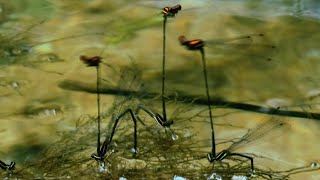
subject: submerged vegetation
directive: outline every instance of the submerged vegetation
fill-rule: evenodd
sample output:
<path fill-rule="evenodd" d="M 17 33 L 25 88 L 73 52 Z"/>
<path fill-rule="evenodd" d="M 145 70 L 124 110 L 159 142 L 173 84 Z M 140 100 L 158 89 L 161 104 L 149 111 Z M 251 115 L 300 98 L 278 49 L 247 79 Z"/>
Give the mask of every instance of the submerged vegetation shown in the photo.
<path fill-rule="evenodd" d="M 132 122 L 123 122 L 122 126 L 118 129 L 111 147 L 112 149 L 108 157 L 105 172 L 99 172 L 95 161 L 89 156 L 95 150 L 96 132 L 96 127 L 95 118 L 85 114 L 77 120 L 73 130 L 61 134 L 60 140 L 49 145 L 33 157 L 33 162 L 27 162 L 19 164 L 14 172 L 9 174 L 5 172 L 1 172 L 4 177 L 28 179 L 45 179 L 56 178 L 77 179 L 83 177 L 92 177 L 104 179 L 118 179 L 122 177 L 129 179 L 155 179 L 159 178 L 166 179 L 172 179 L 175 174 L 186 178 L 197 179 L 206 179 L 214 174 L 218 177 L 229 179 L 234 175 L 241 176 L 250 176 L 250 164 L 247 160 L 236 157 L 231 158 L 232 161 L 210 164 L 206 159 L 206 151 L 199 150 L 200 145 L 203 140 L 199 140 L 196 134 L 192 133 L 192 128 L 189 124 L 183 125 L 185 113 L 193 106 L 185 105 L 182 107 L 178 107 L 179 111 L 175 111 L 176 113 L 174 117 L 180 125 L 175 128 L 180 137 L 179 140 L 175 141 L 151 124 L 146 126 L 139 126 L 138 133 L 138 153 L 136 158 L 132 159 L 129 150 L 133 146 L 132 141 Z M 279 171 L 256 167 L 253 179 L 288 179 L 293 174 L 310 171 L 319 169 L 316 165 L 309 165 L 289 170 Z M 193 120 L 186 121 L 191 122 L 199 117 L 194 116 Z M 174 104 L 177 102 L 169 102 L 169 104 Z M 227 142 L 238 141 L 236 139 Z"/>
<path fill-rule="evenodd" d="M 0 1 L 0 68 L 4 71 L 0 72 L 1 113 L 1 126 L 0 178 L 8 179 L 180 179 L 259 179 L 291 179 L 297 175 L 310 177 L 320 170 L 319 160 L 312 149 L 320 146 L 312 144 L 319 134 L 310 131 L 319 126 L 318 79 L 314 77 L 318 72 L 319 44 L 314 43 L 320 36 L 314 32 L 320 28 L 319 19 L 303 17 L 302 8 L 298 14 L 258 19 L 239 13 L 211 17 L 209 8 L 212 4 L 208 2 L 206 7 L 191 8 L 189 13 L 184 14 L 184 4 L 174 1 L 159 9 L 154 10 L 140 1 L 130 3 L 126 0 L 110 1 L 18 0 L 14 2 Z M 176 40 L 181 33 L 189 37 L 199 36 L 204 39 L 186 40 L 185 36 L 179 36 L 180 44 L 191 50 L 201 51 L 201 58 L 191 53 L 186 53 Z M 296 35 L 311 41 L 303 46 L 292 40 Z M 266 120 L 261 122 L 259 116 L 252 112 L 268 114 Z M 252 9 L 258 9 L 259 4 L 247 2 Z M 82 62 L 91 68 L 80 67 L 79 56 Z M 267 142 L 268 146 L 259 147 L 261 142 Z M 315 40 L 309 39 L 306 34 L 311 34 Z M 295 23 L 309 28 L 296 27 Z M 304 138 L 311 142 L 295 140 Z M 160 62 L 162 50 L 162 72 Z M 89 70 L 96 68 L 96 74 Z M 58 31 L 54 36 L 52 30 Z"/>

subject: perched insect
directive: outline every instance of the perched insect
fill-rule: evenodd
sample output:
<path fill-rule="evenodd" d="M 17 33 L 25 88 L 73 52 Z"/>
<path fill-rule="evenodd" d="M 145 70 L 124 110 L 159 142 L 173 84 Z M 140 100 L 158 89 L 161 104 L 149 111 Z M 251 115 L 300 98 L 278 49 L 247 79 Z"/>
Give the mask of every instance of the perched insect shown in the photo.
<path fill-rule="evenodd" d="M 252 34 L 250 35 L 241 36 L 237 37 L 228 39 L 220 39 L 208 41 L 204 41 L 200 39 L 188 40 L 185 36 L 181 35 L 178 39 L 181 45 L 186 47 L 189 50 L 196 50 L 200 51 L 202 59 L 204 79 L 205 81 L 205 86 L 207 98 L 207 102 L 209 111 L 211 125 L 212 133 L 212 145 L 216 144 L 215 143 L 212 115 L 211 108 L 211 102 L 210 98 L 207 74 L 206 62 L 205 55 L 204 46 L 211 45 L 211 47 L 220 46 L 224 47 L 224 49 L 226 49 L 230 47 L 236 47 L 242 51 L 239 51 L 250 56 L 251 57 L 255 57 L 262 58 L 269 61 L 272 59 L 269 57 L 264 57 L 263 53 L 264 55 L 265 50 L 274 50 L 275 46 L 267 44 L 258 44 L 254 43 L 254 38 L 256 37 L 260 37 L 258 38 L 264 37 L 264 34 Z M 212 151 L 213 152 L 215 152 L 214 145 Z"/>
<path fill-rule="evenodd" d="M 100 63 L 102 59 L 102 57 L 98 56 L 88 57 L 84 55 L 81 55 L 79 58 L 86 64 L 88 65 L 86 66 L 99 66 Z"/>
<path fill-rule="evenodd" d="M 170 7 L 164 7 L 162 11 L 162 14 L 166 17 L 175 17 L 175 16 L 182 8 L 180 4 Z"/>
<path fill-rule="evenodd" d="M 203 41 L 199 39 L 198 39 L 187 41 L 185 36 L 181 36 L 178 38 L 180 43 L 182 44 L 180 45 L 186 46 L 188 50 L 201 50 L 204 46 L 205 45 L 204 41 Z"/>
<path fill-rule="evenodd" d="M 162 89 L 161 93 L 162 101 L 162 117 L 160 114 L 155 112 L 150 109 L 143 106 L 138 106 L 134 114 L 138 114 L 140 110 L 144 111 L 157 122 L 160 126 L 165 128 L 165 130 L 169 129 L 170 130 L 172 135 L 171 136 L 173 140 L 176 140 L 178 137 L 170 127 L 173 123 L 173 121 L 167 119 L 166 109 L 165 94 L 165 72 L 166 52 L 166 27 L 167 17 L 173 18 L 182 8 L 180 4 L 170 7 L 164 7 L 162 11 L 163 17 L 163 51 L 162 56 L 163 58 L 162 63 L 163 61 L 162 68 Z M 137 116 L 140 121 L 143 125 L 145 125 L 138 116 Z"/>
<path fill-rule="evenodd" d="M 252 34 L 240 36 L 232 38 L 220 39 L 216 39 L 204 41 L 200 39 L 188 40 L 183 35 L 178 38 L 181 45 L 185 46 L 189 50 L 199 50 L 205 46 L 207 46 L 209 51 L 213 51 L 213 53 L 218 54 L 222 54 L 220 53 L 226 54 L 231 57 L 236 56 L 245 56 L 251 59 L 258 59 L 270 61 L 273 58 L 271 57 L 276 51 L 276 46 L 271 44 L 267 42 L 265 35 L 261 33 L 256 34 Z"/>
<path fill-rule="evenodd" d="M 15 169 L 15 165 L 16 163 L 15 162 L 11 162 L 10 165 L 8 165 L 2 161 L 0 159 L 0 168 L 6 171 L 10 172 Z"/>
<path fill-rule="evenodd" d="M 188 50 L 199 50 L 201 54 L 203 67 L 203 73 L 204 77 L 206 94 L 207 98 L 207 104 L 209 112 L 210 121 L 212 136 L 212 152 L 216 153 L 215 144 L 215 136 L 213 124 L 213 119 L 211 106 L 211 102 L 210 98 L 208 82 L 207 73 L 206 62 L 204 48 L 204 43 L 202 40 L 198 39 L 187 41 L 185 37 L 186 36 L 180 36 L 178 39 L 182 45 L 186 46 Z"/>

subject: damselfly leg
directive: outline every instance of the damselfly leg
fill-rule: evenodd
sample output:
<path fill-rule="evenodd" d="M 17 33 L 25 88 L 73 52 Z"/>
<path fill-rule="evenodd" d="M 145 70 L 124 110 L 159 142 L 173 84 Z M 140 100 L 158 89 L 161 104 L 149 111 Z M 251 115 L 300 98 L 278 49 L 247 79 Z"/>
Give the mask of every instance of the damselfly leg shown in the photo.
<path fill-rule="evenodd" d="M 143 106 L 138 106 L 135 112 L 136 112 L 137 115 L 141 109 L 145 112 L 157 122 L 160 126 L 165 128 L 165 129 L 170 131 L 172 135 L 171 136 L 173 140 L 176 140 L 178 137 L 170 127 L 170 125 L 174 123 L 173 122 L 172 120 L 167 120 L 166 108 L 165 95 L 165 72 L 166 52 L 166 28 L 167 18 L 173 18 L 182 8 L 180 4 L 170 7 L 164 7 L 161 13 L 163 14 L 163 51 L 162 56 L 163 54 L 162 65 L 162 89 L 161 93 L 162 103 L 162 109 L 163 113 L 162 116 L 159 114 L 154 112 L 147 108 Z M 141 120 L 138 116 L 139 121 L 143 124 L 145 125 Z"/>
<path fill-rule="evenodd" d="M 166 133 L 168 130 L 171 134 L 172 141 L 173 140 L 177 140 L 178 138 L 178 136 L 176 134 L 170 127 L 173 123 L 173 121 L 172 120 L 164 119 L 160 114 L 156 113 L 153 111 L 141 105 L 138 105 L 137 110 L 136 108 L 135 114 L 139 114 L 140 109 L 141 110 L 148 114 L 151 118 L 153 118 L 159 126 L 165 128 Z M 147 125 L 143 122 L 139 116 L 137 116 L 137 119 L 145 126 Z"/>
<path fill-rule="evenodd" d="M 82 55 L 81 54 L 80 58 L 87 66 L 92 67 L 96 67 L 96 85 L 97 103 L 97 114 L 98 112 L 97 119 L 97 124 L 98 128 L 97 135 L 97 152 L 99 155 L 100 149 L 100 140 L 101 132 L 100 128 L 101 124 L 100 107 L 100 70 L 99 65 L 102 61 L 102 57 L 98 56 L 89 57 Z"/>
<path fill-rule="evenodd" d="M 166 121 L 167 117 L 166 116 L 166 107 L 164 93 L 165 95 L 165 71 L 166 53 L 166 26 L 167 18 L 170 17 L 170 18 L 175 17 L 175 16 L 181 9 L 181 5 L 178 4 L 178 5 L 171 7 L 164 7 L 162 12 L 163 16 L 163 52 L 162 69 L 162 90 L 161 95 L 162 99 L 162 103 L 163 117 L 159 116 Z"/>

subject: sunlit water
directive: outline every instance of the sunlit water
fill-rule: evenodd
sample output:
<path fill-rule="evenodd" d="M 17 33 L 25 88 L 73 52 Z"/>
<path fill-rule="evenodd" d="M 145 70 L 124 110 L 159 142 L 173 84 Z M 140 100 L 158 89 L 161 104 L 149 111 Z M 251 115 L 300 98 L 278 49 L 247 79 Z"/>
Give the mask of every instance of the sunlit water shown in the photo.
<path fill-rule="evenodd" d="M 45 1 L 21 0 L 13 2 L 1 1 L 1 33 L 5 34 L 1 39 L 1 54 L 0 90 L 1 94 L 0 159 L 7 162 L 16 161 L 19 168 L 19 164 L 26 161 L 35 162 L 34 155 L 47 145 L 59 139 L 59 132 L 72 130 L 76 119 L 84 114 L 96 115 L 96 94 L 83 91 L 74 91 L 61 87 L 61 82 L 69 81 L 80 82 L 94 90 L 96 74 L 95 69 L 86 67 L 79 59 L 80 55 L 101 55 L 105 63 L 114 66 L 131 64 L 131 58 L 143 71 L 143 79 L 149 92 L 160 93 L 161 85 L 162 55 L 162 19 L 159 13 L 164 4 L 157 1 L 115 1 L 106 2 L 101 0 L 87 1 L 68 1 L 52 0 Z M 319 112 L 319 78 L 320 32 L 320 3 L 314 0 L 269 1 L 241 0 L 213 1 L 177 1 L 168 5 L 181 4 L 183 8 L 175 18 L 168 18 L 166 44 L 167 48 L 166 75 L 167 94 L 177 94 L 203 98 L 205 94 L 200 52 L 186 50 L 178 41 L 179 35 L 184 35 L 189 39 L 202 39 L 209 42 L 215 39 L 238 37 L 243 35 L 264 33 L 265 37 L 255 39 L 251 47 L 243 46 L 210 46 L 210 42 L 205 48 L 210 93 L 214 98 L 263 106 L 287 106 L 290 110 Z M 255 158 L 256 166 L 282 170 L 311 165 L 311 163 L 320 161 L 318 153 L 320 148 L 318 141 L 320 124 L 318 120 L 287 117 L 283 117 L 290 127 L 285 131 L 267 138 L 265 142 L 259 142 L 239 150 L 239 152 L 254 153 L 267 158 Z M 215 126 L 217 139 L 229 139 L 241 137 L 248 128 L 252 128 L 267 115 L 223 108 L 214 108 L 212 113 L 216 116 L 235 111 L 236 113 L 215 118 L 216 124 L 231 124 L 240 128 Z M 205 122 L 192 123 L 199 139 L 210 139 L 210 125 L 208 117 Z M 102 64 L 102 75 L 104 79 L 114 82 L 119 74 L 113 72 L 112 68 Z M 291 176 L 291 179 L 320 179 L 319 171 L 312 171 Z M 111 105 L 114 97 L 110 95 L 101 95 L 102 110 L 107 110 Z M 104 35 L 89 35 L 41 44 L 44 42 L 74 35 L 99 32 Z M 161 113 L 160 100 L 155 108 Z M 195 110 L 201 110 L 207 107 L 198 105 Z M 228 146 L 217 146 L 219 152 Z M 309 106 L 293 106 L 302 104 L 313 104 Z M 173 128 L 179 129 L 179 124 L 174 124 Z M 270 45 L 274 45 L 276 49 L 269 49 Z M 168 117 L 174 111 L 169 109 Z M 210 145 L 210 140 L 204 144 Z"/>

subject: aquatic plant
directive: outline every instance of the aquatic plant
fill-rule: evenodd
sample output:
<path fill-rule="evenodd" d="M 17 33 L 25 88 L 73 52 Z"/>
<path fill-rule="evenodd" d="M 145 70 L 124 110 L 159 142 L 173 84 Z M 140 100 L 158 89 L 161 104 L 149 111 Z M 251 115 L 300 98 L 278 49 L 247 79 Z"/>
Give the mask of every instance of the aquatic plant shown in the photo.
<path fill-rule="evenodd" d="M 25 66 L 33 66 L 37 63 L 45 63 L 43 62 L 49 63 L 58 62 L 60 58 L 54 53 L 41 54 L 37 53 L 34 49 L 39 46 L 46 44 L 64 40 L 80 38 L 86 36 L 95 36 L 104 35 L 104 33 L 96 32 L 92 33 L 74 34 L 69 36 L 58 38 L 53 39 L 45 41 L 35 42 L 33 37 L 30 32 L 33 28 L 40 27 L 47 20 L 42 20 L 30 25 L 22 30 L 17 30 L 13 32 L 12 27 L 9 32 L 5 31 L 0 33 L 0 43 L 1 41 L 0 50 L 0 65 L 22 64 Z"/>
<path fill-rule="evenodd" d="M 21 164 L 12 175 L 6 177 L 27 179 L 34 178 L 90 178 L 94 177 L 98 179 L 116 179 L 123 177 L 130 179 L 139 179 L 143 178 L 150 179 L 159 178 L 170 179 L 177 175 L 187 178 L 194 179 L 207 179 L 214 173 L 224 179 L 230 179 L 234 176 L 241 176 L 250 177 L 248 170 L 251 166 L 242 158 L 231 157 L 232 162 L 215 163 L 214 166 L 207 161 L 204 152 L 201 148 L 209 148 L 198 144 L 203 141 L 208 141 L 208 139 L 200 139 L 193 131 L 192 125 L 188 123 L 181 123 L 177 129 L 178 133 L 182 135 L 178 141 L 174 141 L 160 133 L 155 132 L 153 126 L 142 127 L 138 128 L 139 143 L 144 145 L 139 148 L 139 153 L 136 159 L 130 159 L 125 152 L 121 151 L 131 145 L 124 140 L 131 139 L 132 124 L 128 123 L 117 130 L 117 135 L 113 140 L 111 153 L 108 157 L 108 171 L 102 172 L 98 172 L 95 164 L 87 155 L 97 146 L 93 143 L 96 138 L 95 118 L 88 115 L 82 115 L 76 122 L 74 130 L 61 133 L 61 138 L 56 142 L 49 145 L 38 154 L 33 163 Z M 315 163 L 313 164 L 282 171 L 260 168 L 260 166 L 255 167 L 255 176 L 250 179 L 288 179 L 295 174 L 319 170 L 319 166 Z M 175 104 L 181 111 L 174 115 L 183 122 L 187 120 L 183 118 L 186 114 L 192 106 Z M 233 142 L 239 139 L 232 139 L 224 142 Z M 201 116 L 191 120 L 204 119 Z"/>

